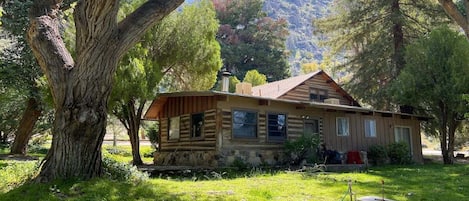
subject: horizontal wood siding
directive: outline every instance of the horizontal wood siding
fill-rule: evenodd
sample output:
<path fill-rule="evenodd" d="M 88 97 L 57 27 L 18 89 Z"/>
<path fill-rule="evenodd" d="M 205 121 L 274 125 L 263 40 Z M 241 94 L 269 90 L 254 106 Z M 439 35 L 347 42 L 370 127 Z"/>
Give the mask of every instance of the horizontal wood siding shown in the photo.
<path fill-rule="evenodd" d="M 216 149 L 216 117 L 217 109 L 210 109 L 212 110 L 203 111 L 204 115 L 204 124 L 202 137 L 198 138 L 191 138 L 190 131 L 191 133 L 191 114 L 186 114 L 180 115 L 180 138 L 177 140 L 168 140 L 168 118 L 162 118 L 160 121 L 160 138 L 161 136 L 160 149 L 162 151 L 207 151 Z"/>
<path fill-rule="evenodd" d="M 186 114 L 190 114 L 199 113 L 208 110 L 216 108 L 216 96 L 190 96 L 186 97 L 168 97 L 162 109 L 160 118 L 165 118 L 179 116 Z"/>
<path fill-rule="evenodd" d="M 303 101 L 310 101 L 310 87 L 318 89 L 327 90 L 328 96 L 328 98 L 336 98 L 340 100 L 340 104 L 345 105 L 351 105 L 351 102 L 347 99 L 345 98 L 338 92 L 328 83 L 327 83 L 325 79 L 323 79 L 321 75 L 316 75 L 311 78 L 285 94 L 280 97 L 281 99 L 285 99 Z"/>

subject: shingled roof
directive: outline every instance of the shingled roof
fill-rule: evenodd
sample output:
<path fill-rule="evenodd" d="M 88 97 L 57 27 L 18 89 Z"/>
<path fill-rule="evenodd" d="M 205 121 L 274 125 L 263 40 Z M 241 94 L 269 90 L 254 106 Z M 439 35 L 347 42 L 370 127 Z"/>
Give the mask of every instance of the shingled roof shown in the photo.
<path fill-rule="evenodd" d="M 308 80 L 315 76 L 319 75 L 338 92 L 342 94 L 346 98 L 354 103 L 351 105 L 360 106 L 358 102 L 354 99 L 344 90 L 328 75 L 322 70 L 317 71 L 313 72 L 303 75 L 296 76 L 258 86 L 253 87 L 252 90 L 253 96 L 257 96 L 276 99 L 287 93 Z"/>
<path fill-rule="evenodd" d="M 321 71 L 316 71 L 311 73 L 303 75 L 292 77 L 285 79 L 253 87 L 252 90 L 254 96 L 258 96 L 272 98 L 278 98 L 299 85 L 309 79 L 316 75 L 320 72 L 323 72 Z"/>

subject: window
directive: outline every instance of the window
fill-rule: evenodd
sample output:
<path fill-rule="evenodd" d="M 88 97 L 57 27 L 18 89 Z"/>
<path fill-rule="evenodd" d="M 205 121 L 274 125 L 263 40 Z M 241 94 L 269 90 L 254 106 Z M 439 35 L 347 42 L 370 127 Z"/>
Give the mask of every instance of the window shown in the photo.
<path fill-rule="evenodd" d="M 337 117 L 336 119 L 336 123 L 337 135 L 340 136 L 348 136 L 349 134 L 349 119 L 345 117 Z"/>
<path fill-rule="evenodd" d="M 271 140 L 279 140 L 281 141 L 286 139 L 286 115 L 284 114 L 269 114 L 267 115 L 268 127 L 268 139 Z"/>
<path fill-rule="evenodd" d="M 324 102 L 324 100 L 328 98 L 327 90 L 312 88 L 310 88 L 310 101 L 323 102 Z"/>
<path fill-rule="evenodd" d="M 308 119 L 304 121 L 304 134 L 319 134 L 319 120 L 317 119 Z"/>
<path fill-rule="evenodd" d="M 198 113 L 196 114 L 192 114 L 191 119 L 191 138 L 195 138 L 202 137 L 204 122 L 204 114 L 202 113 Z"/>
<path fill-rule="evenodd" d="M 170 118 L 168 124 L 169 122 L 168 129 L 169 127 L 168 134 L 168 140 L 175 140 L 179 139 L 180 135 L 180 117 L 178 116 L 179 117 L 174 117 Z"/>
<path fill-rule="evenodd" d="M 376 134 L 376 120 L 371 119 L 367 119 L 364 121 L 365 131 L 365 137 L 374 137 L 378 136 Z"/>
<path fill-rule="evenodd" d="M 409 154 L 411 149 L 411 143 L 410 129 L 409 127 L 405 127 L 397 126 L 394 128 L 395 136 L 395 142 L 405 142 L 408 146 L 409 150 Z"/>
<path fill-rule="evenodd" d="M 257 117 L 258 116 L 257 112 L 248 111 L 242 110 L 234 110 L 232 114 L 232 118 L 233 124 L 232 126 L 233 130 L 233 137 L 236 138 L 256 138 L 257 136 L 257 130 L 258 126 Z"/>

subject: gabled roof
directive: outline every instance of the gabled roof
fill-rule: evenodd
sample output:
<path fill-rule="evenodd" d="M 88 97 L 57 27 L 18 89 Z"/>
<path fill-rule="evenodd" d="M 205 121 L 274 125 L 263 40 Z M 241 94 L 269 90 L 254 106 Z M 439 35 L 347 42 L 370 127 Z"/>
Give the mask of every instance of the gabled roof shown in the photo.
<path fill-rule="evenodd" d="M 253 87 L 252 90 L 254 96 L 258 96 L 270 98 L 278 98 L 296 87 L 321 72 L 323 71 L 321 70 L 307 74 L 293 77 L 292 77 L 285 79 Z"/>
<path fill-rule="evenodd" d="M 308 74 L 292 77 L 285 79 L 269 83 L 262 85 L 256 86 L 252 88 L 253 96 L 257 96 L 276 99 L 287 93 L 308 80 L 316 76 L 321 76 L 322 79 L 345 98 L 351 101 L 353 106 L 360 106 L 356 100 L 349 94 L 344 90 L 326 73 L 322 70 L 317 70 L 319 71 L 312 72 Z"/>

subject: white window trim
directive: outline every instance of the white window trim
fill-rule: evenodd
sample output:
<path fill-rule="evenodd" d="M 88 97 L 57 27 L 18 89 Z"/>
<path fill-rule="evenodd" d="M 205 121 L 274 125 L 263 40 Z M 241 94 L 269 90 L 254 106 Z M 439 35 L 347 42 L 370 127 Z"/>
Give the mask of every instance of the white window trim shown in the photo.
<path fill-rule="evenodd" d="M 376 119 L 365 119 L 364 122 L 364 134 L 366 138 L 376 138 L 377 136 L 377 126 Z M 367 135 L 366 130 L 367 122 L 374 122 L 374 135 Z M 370 129 L 370 131 L 371 133 L 369 134 L 373 134 L 373 131 L 372 133 Z"/>
<path fill-rule="evenodd" d="M 336 117 L 336 132 L 337 136 L 344 137 L 350 136 L 350 121 L 348 117 Z M 347 129 L 345 134 L 339 134 L 339 120 L 341 119 L 345 119 L 347 123 Z"/>

